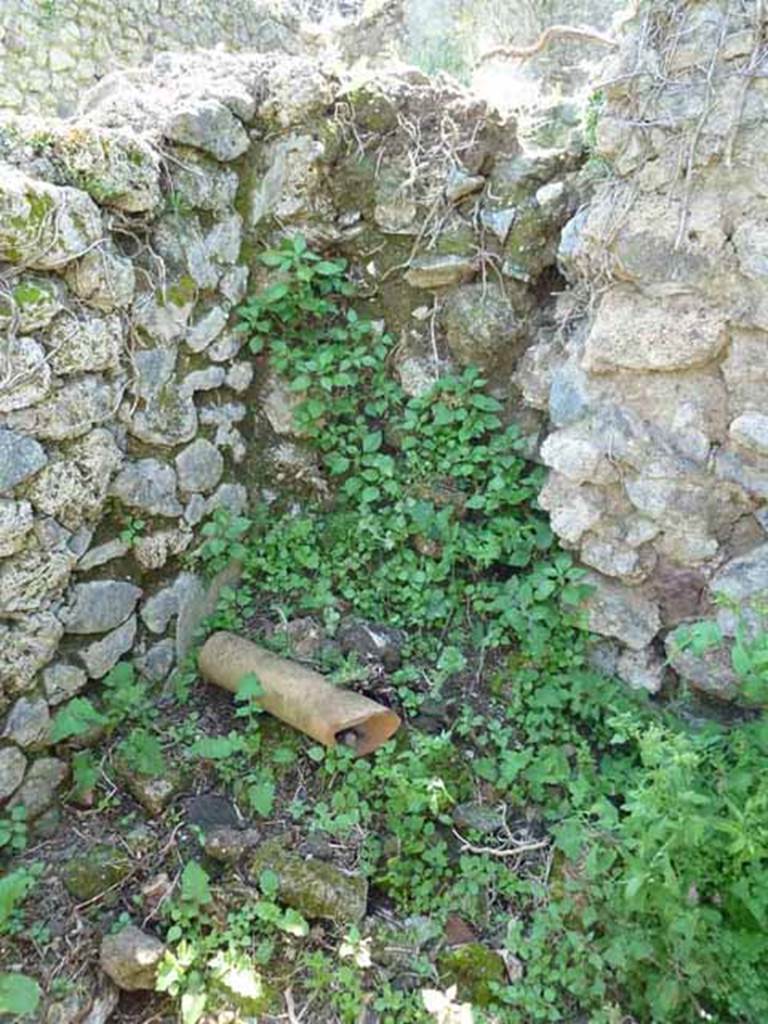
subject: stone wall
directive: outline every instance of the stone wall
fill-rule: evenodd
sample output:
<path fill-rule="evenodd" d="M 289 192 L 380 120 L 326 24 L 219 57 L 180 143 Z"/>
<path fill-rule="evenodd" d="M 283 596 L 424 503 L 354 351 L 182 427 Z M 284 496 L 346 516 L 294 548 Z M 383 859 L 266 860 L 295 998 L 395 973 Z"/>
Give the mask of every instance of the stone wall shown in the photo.
<path fill-rule="evenodd" d="M 573 285 L 559 308 L 563 328 L 555 339 L 530 349 L 518 377 L 530 402 L 548 413 L 553 428 L 541 451 L 552 472 L 541 499 L 558 534 L 595 573 L 602 597 L 592 619 L 595 629 L 628 645 L 620 666 L 628 679 L 659 685 L 665 651 L 647 646 L 680 623 L 710 615 L 723 597 L 746 606 L 746 627 L 756 628 L 757 602 L 768 593 L 768 237 L 765 226 L 767 85 L 762 4 L 709 2 L 642 3 L 617 56 L 603 72 L 606 105 L 598 121 L 594 164 L 602 180 L 593 199 L 564 229 L 559 260 Z M 726 650 L 697 660 L 668 642 L 666 654 L 688 680 L 721 696 L 732 696 L 735 682 Z M 726 634 L 734 634 L 739 617 L 722 608 L 717 615 Z"/>
<path fill-rule="evenodd" d="M 219 3 L 208 0 L 4 0 L 0 7 L 0 111 L 46 112 L 66 116 L 74 113 L 79 94 L 109 71 L 146 62 L 161 50 L 221 47 L 228 51 L 278 49 L 295 52 L 296 26 L 280 0 L 228 0 Z"/>
<path fill-rule="evenodd" d="M 575 205 L 575 153 L 552 153 L 532 160 L 519 152 L 514 125 L 448 83 L 411 71 L 381 74 L 351 87 L 318 63 L 288 56 L 202 54 L 158 57 L 150 67 L 107 75 L 83 100 L 76 121 L 9 116 L 0 126 L 0 797 L 25 804 L 31 819 L 43 811 L 67 775 L 67 762 L 50 750 L 50 722 L 55 711 L 82 691 L 98 693 L 98 683 L 125 654 L 151 679 L 161 683 L 189 650 L 195 627 L 209 606 L 205 585 L 184 558 L 195 547 L 201 522 L 219 507 L 233 513 L 283 492 L 326 489 L 319 467 L 293 432 L 290 391 L 244 348 L 234 309 L 267 273 L 255 256 L 286 233 L 301 230 L 314 246 L 347 256 L 375 314 L 398 334 L 396 370 L 411 393 L 428 386 L 447 365 L 479 361 L 488 369 L 511 414 L 520 412 L 510 377 L 516 358 L 532 338 L 537 284 L 554 263 L 560 229 Z M 529 423 L 534 443 L 540 416 Z"/>

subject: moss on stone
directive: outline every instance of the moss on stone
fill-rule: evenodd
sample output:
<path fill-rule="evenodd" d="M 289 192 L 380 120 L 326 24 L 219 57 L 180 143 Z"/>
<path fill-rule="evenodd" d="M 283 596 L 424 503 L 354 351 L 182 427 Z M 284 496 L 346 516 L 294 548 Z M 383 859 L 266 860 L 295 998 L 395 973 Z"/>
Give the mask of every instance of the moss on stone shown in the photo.
<path fill-rule="evenodd" d="M 86 901 L 117 885 L 127 877 L 131 869 L 130 861 L 124 852 L 117 846 L 105 844 L 94 847 L 69 859 L 64 865 L 62 873 L 63 882 L 69 894 L 79 901 Z"/>
<path fill-rule="evenodd" d="M 504 984 L 506 969 L 501 955 L 479 943 L 469 943 L 443 953 L 438 960 L 438 966 L 441 976 L 441 980 L 446 986 L 456 984 L 458 1000 L 470 1002 L 476 1007 L 487 1007 L 493 999 L 492 983 Z"/>
<path fill-rule="evenodd" d="M 313 859 L 306 860 L 298 854 L 291 851 L 285 837 L 275 837 L 262 844 L 252 857 L 249 868 L 252 877 L 257 881 L 262 871 L 269 869 L 277 875 L 279 880 L 278 897 L 280 901 L 293 908 L 309 919 L 326 919 L 341 924 L 358 922 L 365 914 L 367 898 L 367 882 L 363 877 L 346 874 L 333 864 Z"/>

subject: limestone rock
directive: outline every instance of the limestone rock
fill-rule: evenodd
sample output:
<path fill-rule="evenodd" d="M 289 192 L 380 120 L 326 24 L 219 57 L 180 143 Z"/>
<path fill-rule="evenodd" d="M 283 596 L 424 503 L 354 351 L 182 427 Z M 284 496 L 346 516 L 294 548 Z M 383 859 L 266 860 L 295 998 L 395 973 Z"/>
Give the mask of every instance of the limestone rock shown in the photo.
<path fill-rule="evenodd" d="M 51 387 L 51 370 L 46 360 L 44 348 L 32 337 L 12 337 L 3 344 L 2 362 L 0 365 L 0 413 L 5 413 L 26 408 L 45 398 Z"/>
<path fill-rule="evenodd" d="M 11 746 L 0 747 L 0 802 L 8 799 L 20 785 L 24 777 L 27 763 L 27 758 L 17 747 Z"/>
<path fill-rule="evenodd" d="M 163 295 L 158 296 L 154 292 L 141 294 L 136 297 L 131 308 L 131 318 L 136 328 L 149 339 L 164 345 L 169 345 L 184 336 L 196 299 L 197 286 L 191 277 L 182 277 L 180 281 L 170 284 Z"/>
<path fill-rule="evenodd" d="M 731 422 L 729 429 L 730 436 L 737 445 L 759 455 L 768 456 L 768 415 L 756 412 L 746 412 Z"/>
<path fill-rule="evenodd" d="M 166 639 L 150 647 L 144 655 L 137 658 L 135 662 L 138 669 L 143 676 L 152 682 L 161 682 L 165 680 L 173 667 L 175 659 L 175 645 L 173 639 Z"/>
<path fill-rule="evenodd" d="M 132 262 L 105 246 L 92 250 L 68 266 L 66 273 L 66 279 L 69 286 L 78 297 L 89 306 L 107 313 L 120 309 L 128 308 L 133 301 L 135 289 L 135 272 Z"/>
<path fill-rule="evenodd" d="M 669 663 L 674 670 L 694 688 L 714 697 L 729 701 L 735 699 L 738 694 L 739 681 L 733 669 L 728 645 L 712 648 L 699 655 L 694 654 L 690 649 L 682 649 L 676 644 L 672 633 L 666 642 L 666 652 Z"/>
<path fill-rule="evenodd" d="M 225 384 L 226 372 L 222 366 L 211 366 L 206 369 L 193 372 L 187 375 L 181 384 L 180 391 L 188 395 L 192 395 L 199 391 L 215 390 Z"/>
<path fill-rule="evenodd" d="M 203 438 L 198 438 L 178 455 L 175 460 L 180 488 L 181 492 L 208 492 L 214 489 L 221 477 L 224 467 L 223 458 L 213 444 Z"/>
<path fill-rule="evenodd" d="M 33 683 L 36 673 L 53 658 L 63 633 L 63 627 L 57 617 L 47 612 L 35 612 L 16 622 L 0 623 L 0 691 L 4 690 L 6 694 L 13 695 L 27 691 Z"/>
<path fill-rule="evenodd" d="M 511 304 L 498 284 L 488 281 L 485 285 L 471 284 L 453 291 L 446 300 L 442 316 L 449 348 L 460 365 L 476 365 L 486 372 L 512 367 L 526 333 L 524 325 L 518 318 Z"/>
<path fill-rule="evenodd" d="M 727 340 L 726 326 L 721 314 L 699 301 L 694 303 L 686 297 L 669 297 L 665 308 L 629 289 L 613 288 L 604 296 L 587 340 L 582 365 L 586 370 L 598 373 L 621 369 L 662 371 L 667 372 L 703 365 L 715 359 L 725 347 Z"/>
<path fill-rule="evenodd" d="M 191 440 L 197 432 L 198 422 L 196 408 L 191 394 L 178 387 L 172 380 L 147 402 L 144 409 L 134 414 L 128 422 L 129 432 L 147 444 L 168 447 L 173 447 Z"/>
<path fill-rule="evenodd" d="M 30 767 L 21 786 L 15 793 L 11 801 L 12 806 L 21 805 L 26 808 L 28 821 L 33 821 L 49 808 L 56 798 L 56 793 L 69 774 L 69 768 L 65 762 L 56 758 L 39 758 Z"/>
<path fill-rule="evenodd" d="M 0 499 L 0 557 L 5 557 L 15 553 L 24 547 L 26 536 L 32 528 L 33 523 L 32 508 L 28 501 L 16 501 L 9 499 Z"/>
<path fill-rule="evenodd" d="M 42 676 L 43 686 L 47 702 L 54 706 L 64 702 L 74 696 L 84 688 L 88 681 L 86 673 L 79 667 L 62 662 L 57 662 L 43 670 Z"/>
<path fill-rule="evenodd" d="M 188 328 L 185 337 L 186 344 L 194 352 L 202 352 L 213 341 L 218 337 L 226 325 L 228 318 L 227 312 L 220 306 L 213 306 L 198 320 Z"/>
<path fill-rule="evenodd" d="M 249 274 L 249 270 L 247 266 L 238 265 L 225 272 L 220 281 L 219 289 L 224 297 L 234 305 L 242 301 L 246 294 Z"/>
<path fill-rule="evenodd" d="M 237 393 L 241 393 L 247 391 L 253 379 L 254 373 L 254 369 L 252 363 L 246 362 L 239 362 L 232 365 L 227 372 L 225 380 L 226 386 Z"/>
<path fill-rule="evenodd" d="M 0 426 L 0 493 L 7 493 L 22 482 L 40 471 L 47 462 L 47 457 L 41 445 L 33 439 L 4 428 Z"/>
<path fill-rule="evenodd" d="M 545 464 L 574 484 L 606 484 L 616 482 L 618 475 L 603 447 L 604 439 L 596 436 L 580 425 L 575 425 L 551 433 L 544 442 L 541 448 L 541 458 Z"/>
<path fill-rule="evenodd" d="M 237 174 L 230 170 L 223 168 L 197 151 L 191 148 L 183 155 L 183 162 L 171 168 L 174 192 L 188 208 L 212 211 L 225 211 L 233 206 L 239 182 Z"/>
<path fill-rule="evenodd" d="M 256 850 L 249 864 L 249 873 L 256 880 L 265 868 L 274 871 L 279 878 L 278 897 L 281 902 L 297 910 L 309 919 L 325 919 L 341 924 L 353 924 L 359 922 L 365 914 L 367 899 L 367 883 L 362 876 L 346 874 L 334 865 L 318 860 L 306 860 L 300 855 L 291 851 L 281 836 L 265 842 Z"/>
<path fill-rule="evenodd" d="M 62 307 L 64 288 L 58 279 L 41 275 L 25 274 L 16 279 L 8 295 L 0 296 L 0 330 L 15 330 L 20 334 L 28 334 L 45 329 Z"/>
<path fill-rule="evenodd" d="M 131 550 L 130 544 L 119 538 L 115 538 L 89 550 L 79 558 L 76 568 L 77 572 L 86 572 L 103 565 L 117 558 L 121 558 Z"/>
<path fill-rule="evenodd" d="M 291 390 L 283 380 L 275 375 L 270 375 L 265 384 L 261 396 L 261 410 L 266 417 L 273 430 L 280 435 L 290 435 L 299 436 L 294 419 L 294 414 L 302 399 L 301 395 Z"/>
<path fill-rule="evenodd" d="M 180 554 L 187 549 L 192 541 L 192 532 L 183 528 L 171 530 L 163 530 L 139 537 L 133 544 L 133 555 L 138 565 L 146 571 L 157 570 L 163 567 L 172 556 Z"/>
<path fill-rule="evenodd" d="M 209 154 L 221 162 L 234 160 L 249 148 L 250 142 L 247 134 L 241 123 L 224 104 L 214 99 L 204 100 L 195 97 L 183 104 L 176 105 L 162 123 L 161 130 L 165 137 L 175 142 L 186 144 Z"/>
<path fill-rule="evenodd" d="M 176 473 L 172 467 L 155 459 L 142 459 L 125 465 L 114 481 L 110 492 L 128 507 L 152 515 L 175 517 L 182 515 L 183 508 L 176 496 Z"/>
<path fill-rule="evenodd" d="M 75 556 L 68 550 L 45 551 L 38 548 L 31 548 L 0 563 L 0 616 L 23 612 L 33 612 L 45 607 L 62 594 L 76 560 Z"/>
<path fill-rule="evenodd" d="M 206 349 L 206 355 L 213 363 L 228 362 L 236 357 L 245 343 L 245 334 L 233 330 L 226 330 Z"/>
<path fill-rule="evenodd" d="M 101 215 L 97 207 L 85 193 L 69 187 L 60 188 L 27 175 L 8 166 L 3 171 L 0 189 L 0 259 L 15 264 L 22 264 L 33 269 L 52 270 L 60 268 L 79 256 L 102 237 Z"/>
<path fill-rule="evenodd" d="M 146 402 L 154 401 L 160 394 L 171 379 L 176 363 L 177 356 L 175 348 L 161 346 L 153 348 L 144 349 L 135 353 L 134 360 L 137 373 L 137 378 L 133 386 L 137 396 Z"/>
<path fill-rule="evenodd" d="M 140 611 L 140 616 L 145 626 L 152 632 L 159 635 L 165 632 L 171 620 L 178 613 L 179 597 L 175 584 L 162 588 L 143 602 Z"/>
<path fill-rule="evenodd" d="M 154 990 L 156 981 L 157 968 L 166 951 L 163 942 L 132 925 L 129 925 L 116 934 L 104 936 L 100 951 L 100 963 L 103 970 L 122 990 L 129 991 Z"/>
<path fill-rule="evenodd" d="M 13 706 L 6 722 L 3 737 L 11 740 L 19 746 L 27 750 L 38 750 L 44 748 L 49 741 L 50 725 L 50 716 L 45 699 L 21 697 Z"/>
<path fill-rule="evenodd" d="M 641 651 L 624 651 L 618 659 L 617 670 L 619 677 L 633 689 L 641 689 L 653 694 L 659 692 L 663 684 L 666 667 L 664 660 L 652 649 L 645 649 Z"/>
<path fill-rule="evenodd" d="M 128 582 L 117 580 L 99 580 L 86 583 L 76 584 L 71 591 L 69 604 L 60 617 L 65 625 L 65 632 L 72 634 L 95 634 L 104 633 L 122 624 L 133 611 L 142 593 L 141 589 Z"/>
<path fill-rule="evenodd" d="M 123 457 L 110 431 L 104 428 L 96 428 L 62 452 L 58 452 L 33 482 L 28 492 L 29 498 L 36 510 L 54 517 L 69 529 L 76 530 L 85 522 L 94 522 L 101 513 L 106 502 L 112 476 L 121 464 Z"/>
<path fill-rule="evenodd" d="M 591 571 L 584 579 L 584 583 L 594 588 L 586 603 L 590 628 L 601 636 L 615 637 L 632 650 L 639 651 L 649 644 L 661 627 L 661 621 L 657 605 L 638 588 L 625 586 Z"/>
<path fill-rule="evenodd" d="M 56 318 L 46 341 L 50 351 L 50 364 L 54 372 L 59 375 L 75 374 L 92 371 L 114 370 L 118 368 L 124 344 L 123 329 L 119 317 L 113 315 L 101 317 L 94 315 L 82 318 L 68 316 Z"/>
<path fill-rule="evenodd" d="M 81 122 L 75 127 L 62 126 L 55 129 L 57 157 L 70 183 L 84 190 L 99 204 L 131 213 L 149 212 L 154 210 L 161 201 L 160 178 L 160 157 L 138 134 L 126 130 L 105 128 Z"/>
<path fill-rule="evenodd" d="M 10 414 L 7 419 L 8 426 L 32 434 L 41 439 L 60 441 L 80 437 L 93 427 L 112 419 L 124 391 L 125 383 L 121 378 L 110 380 L 94 375 L 87 375 L 67 382 L 40 404 Z"/>
<path fill-rule="evenodd" d="M 124 623 L 100 640 L 79 651 L 78 655 L 84 665 L 90 679 L 100 679 L 105 675 L 116 665 L 120 658 L 132 648 L 136 634 L 137 624 L 135 615 L 131 615 Z"/>
<path fill-rule="evenodd" d="M 412 260 L 409 268 L 404 275 L 406 282 L 414 288 L 431 289 L 436 289 L 458 284 L 470 280 L 476 273 L 476 267 L 472 259 L 462 256 L 450 255 L 424 256 Z"/>

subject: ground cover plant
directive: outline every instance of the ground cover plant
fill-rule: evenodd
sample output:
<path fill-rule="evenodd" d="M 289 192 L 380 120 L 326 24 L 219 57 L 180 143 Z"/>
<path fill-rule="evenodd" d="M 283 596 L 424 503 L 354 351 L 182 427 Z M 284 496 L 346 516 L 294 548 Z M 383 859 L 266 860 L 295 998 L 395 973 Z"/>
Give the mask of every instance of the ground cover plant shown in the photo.
<path fill-rule="evenodd" d="M 236 518 L 221 513 L 205 526 L 194 563 L 212 575 L 235 558 L 242 566 L 241 585 L 225 589 L 207 629 L 233 629 L 395 706 L 406 721 L 400 733 L 373 756 L 359 760 L 344 746 L 327 751 L 259 713 L 259 679 L 245 678 L 234 701 L 202 685 L 192 667 L 178 676 L 174 698 L 155 699 L 130 662 L 121 664 L 96 692 L 65 703 L 54 722 L 54 738 L 75 757 L 69 822 L 102 841 L 106 832 L 131 853 L 122 876 L 106 875 L 100 888 L 63 904 L 86 934 L 137 924 L 165 942 L 154 1000 L 121 1008 L 122 1020 L 307 1020 L 356 1024 L 571 1022 L 755 1022 L 768 1017 L 768 987 L 762 966 L 768 953 L 768 726 L 758 707 L 735 726 L 676 718 L 593 670 L 582 608 L 587 591 L 568 554 L 558 548 L 536 502 L 542 472 L 523 459 L 520 435 L 474 369 L 440 380 L 420 397 L 407 397 L 390 372 L 391 338 L 354 310 L 354 291 L 344 261 L 320 257 L 297 236 L 261 256 L 272 282 L 240 311 L 250 347 L 296 393 L 296 426 L 333 487 L 302 490 Z M 34 904 L 51 850 L 29 844 L 23 813 L 0 821 L 0 842 L 10 870 L 0 882 L 0 940 L 21 970 L 0 976 L 0 1008 L 32 1016 L 42 988 L 67 990 L 59 957 L 52 967 Z M 137 809 L 138 782 L 176 776 L 184 794 L 218 793 L 236 805 L 271 851 L 266 862 L 258 849 L 214 850 L 180 798 L 148 822 Z M 351 912 L 360 890 L 343 887 L 330 908 L 298 907 L 281 886 L 285 870 L 306 863 L 328 863 L 368 885 L 366 913 Z M 369 657 L 341 642 L 351 620 L 388 628 L 396 652 L 388 659 Z M 764 645 L 741 638 L 750 658 L 735 655 L 753 701 L 765 681 Z M 711 629 L 696 626 L 681 643 L 719 642 Z M 312 634 L 313 645 L 300 651 L 297 638 Z"/>

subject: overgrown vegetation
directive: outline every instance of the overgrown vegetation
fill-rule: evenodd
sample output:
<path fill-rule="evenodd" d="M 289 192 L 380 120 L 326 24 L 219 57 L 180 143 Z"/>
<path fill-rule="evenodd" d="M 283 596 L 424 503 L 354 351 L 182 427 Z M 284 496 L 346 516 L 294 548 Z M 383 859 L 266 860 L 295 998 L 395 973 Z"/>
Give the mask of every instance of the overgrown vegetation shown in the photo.
<path fill-rule="evenodd" d="M 381 1024 L 469 1021 L 503 1024 L 566 1021 L 748 1024 L 768 1018 L 768 987 L 763 968 L 768 951 L 768 722 L 758 715 L 732 729 L 700 721 L 691 728 L 592 671 L 580 609 L 586 590 L 568 555 L 558 549 L 536 502 L 541 473 L 522 459 L 520 437 L 475 370 L 441 380 L 428 394 L 409 399 L 388 372 L 392 341 L 350 306 L 355 293 L 342 260 L 320 258 L 298 236 L 261 256 L 275 281 L 240 311 L 253 353 L 263 353 L 297 396 L 295 426 L 335 485 L 334 493 L 308 488 L 238 519 L 219 514 L 206 527 L 196 559 L 213 573 L 234 558 L 243 564 L 243 585 L 225 592 L 209 627 L 241 630 L 291 654 L 284 624 L 309 615 L 325 639 L 311 657 L 341 685 L 356 685 L 395 705 L 407 721 L 398 736 L 370 758 L 357 759 L 344 746 L 327 752 L 259 714 L 259 680 L 244 678 L 229 722 L 215 736 L 202 726 L 189 677 L 178 685 L 180 706 L 159 707 L 131 665 L 123 663 L 106 678 L 99 696 L 75 697 L 54 718 L 55 742 L 106 741 L 113 768 L 155 778 L 175 770 L 231 794 L 267 835 L 323 844 L 343 866 L 365 876 L 370 884 L 369 914 L 359 925 L 319 924 L 281 901 L 277 871 L 262 869 L 250 880 L 188 845 L 172 864 L 177 878 L 157 905 L 135 895 L 137 925 L 150 921 L 168 948 L 157 978 L 187 1024 L 228 1006 L 247 1020 L 304 1007 L 308 1019 L 358 1024 L 366 1007 Z M 350 616 L 401 630 L 399 667 L 372 666 L 342 651 L 334 639 Z M 0 933 L 21 936 L 32 924 L 28 900 L 39 869 L 23 865 L 0 880 Z M 87 749 L 75 753 L 73 799 L 108 809 L 116 789 L 98 794 L 105 765 Z M 766 661 L 758 639 L 743 635 L 733 662 L 756 700 L 765 692 Z M 0 1009 L 30 1014 L 39 992 L 19 975 L 0 975 Z M 0 822 L 0 845 L 20 852 L 27 838 L 24 815 Z M 705 646 L 719 638 L 702 625 L 680 641 Z M 170 815 L 161 863 L 182 820 Z M 466 943 L 451 949 L 447 936 L 458 928 Z M 3 994 L 13 983 L 16 1005 Z"/>

